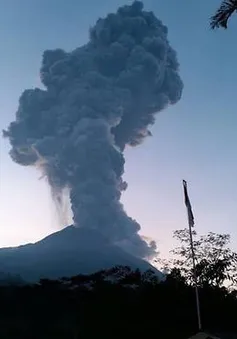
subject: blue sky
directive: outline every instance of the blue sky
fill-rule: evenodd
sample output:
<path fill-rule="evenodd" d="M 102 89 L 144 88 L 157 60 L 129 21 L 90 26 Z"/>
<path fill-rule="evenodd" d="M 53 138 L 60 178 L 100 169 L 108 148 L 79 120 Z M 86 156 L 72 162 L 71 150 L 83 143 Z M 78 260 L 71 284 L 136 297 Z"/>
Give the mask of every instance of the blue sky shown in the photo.
<path fill-rule="evenodd" d="M 199 1 L 185 0 L 144 0 L 145 7 L 152 10 L 169 27 L 169 40 L 178 53 L 181 74 L 185 87 L 181 101 L 176 105 L 159 114 L 152 130 L 153 136 L 145 141 L 140 147 L 126 149 L 126 172 L 125 177 L 129 185 L 123 199 L 127 212 L 142 224 L 142 233 L 157 240 L 162 253 L 166 253 L 172 245 L 172 231 L 187 226 L 186 213 L 184 209 L 181 183 L 183 178 L 187 180 L 196 221 L 196 228 L 201 233 L 209 231 L 231 234 L 233 247 L 237 250 L 237 132 L 236 92 L 237 80 L 237 47 L 236 43 L 237 17 L 232 20 L 228 30 L 211 31 L 208 26 L 208 20 L 219 4 L 218 0 Z M 86 42 L 88 37 L 88 29 L 98 17 L 116 9 L 118 5 L 130 3 L 124 0 L 20 0 L 0 0 L 0 44 L 1 48 L 0 71 L 0 129 L 5 128 L 14 117 L 19 96 L 24 89 L 39 86 L 39 70 L 42 53 L 45 49 L 62 48 L 70 50 Z M 21 167 L 13 163 L 8 155 L 9 146 L 6 140 L 0 139 L 0 246 L 15 245 L 37 240 L 58 229 L 48 187 L 44 180 L 39 180 L 40 174 L 34 169 Z"/>

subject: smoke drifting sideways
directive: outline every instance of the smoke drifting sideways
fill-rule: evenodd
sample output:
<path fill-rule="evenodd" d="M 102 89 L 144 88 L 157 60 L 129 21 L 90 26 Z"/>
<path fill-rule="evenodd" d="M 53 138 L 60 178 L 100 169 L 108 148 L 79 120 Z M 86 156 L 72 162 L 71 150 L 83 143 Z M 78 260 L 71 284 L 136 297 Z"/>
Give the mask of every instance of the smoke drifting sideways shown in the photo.
<path fill-rule="evenodd" d="M 16 118 L 2 134 L 9 139 L 11 146 L 10 156 L 15 162 L 25 166 L 37 166 L 47 178 L 53 194 L 60 202 L 60 196 L 65 188 L 69 190 L 74 226 L 83 228 L 96 229 L 112 243 L 118 244 L 127 251 L 138 257 L 149 258 L 156 254 L 156 242 L 147 243 L 139 235 L 140 225 L 127 215 L 120 201 L 122 192 L 128 187 L 122 179 L 125 161 L 123 151 L 127 145 L 134 146 L 139 145 L 150 133 L 149 128 L 155 121 L 155 114 L 170 105 L 177 103 L 181 97 L 183 85 L 179 75 L 179 65 L 175 51 L 171 47 L 167 38 L 168 30 L 153 13 L 143 10 L 142 2 L 136 1 L 131 5 L 120 7 L 117 12 L 97 21 L 94 27 L 90 29 L 88 43 L 68 53 L 61 49 L 44 51 L 40 74 L 44 89 L 37 88 L 25 90 L 19 100 L 19 107 L 16 113 Z"/>

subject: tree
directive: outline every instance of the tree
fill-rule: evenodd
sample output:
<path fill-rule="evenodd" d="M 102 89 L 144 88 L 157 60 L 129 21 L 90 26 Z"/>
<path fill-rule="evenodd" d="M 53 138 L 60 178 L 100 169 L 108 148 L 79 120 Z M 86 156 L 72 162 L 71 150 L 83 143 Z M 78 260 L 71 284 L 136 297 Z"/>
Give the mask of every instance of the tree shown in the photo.
<path fill-rule="evenodd" d="M 233 252 L 229 247 L 230 235 L 226 234 L 217 234 L 212 232 L 198 237 L 195 230 L 192 231 L 194 240 L 193 242 L 196 262 L 196 272 L 198 284 L 201 286 L 206 286 L 206 285 L 218 287 L 227 286 L 229 287 L 233 286 L 237 286 L 237 253 Z M 190 245 L 189 229 L 184 229 L 182 230 L 178 230 L 174 232 L 174 238 L 180 242 L 180 246 L 170 252 L 174 255 L 174 259 L 164 263 L 163 267 L 171 271 L 174 268 L 179 270 L 189 284 L 193 284 L 194 280 L 194 276 L 191 250 Z"/>
<path fill-rule="evenodd" d="M 232 13 L 237 12 L 237 0 L 223 0 L 220 5 L 215 14 L 211 17 L 210 24 L 211 28 L 213 29 L 221 27 L 227 29 L 229 18 L 234 14 Z"/>
<path fill-rule="evenodd" d="M 49 339 L 53 338 L 64 339 L 114 338 L 126 338 L 151 337 L 156 333 L 158 338 L 169 339 L 173 338 L 180 339 L 187 338 L 196 332 L 196 313 L 193 287 L 187 284 L 179 269 L 174 269 L 165 281 L 159 282 L 151 271 L 140 272 L 129 267 L 118 266 L 111 269 L 98 272 L 88 275 L 79 275 L 75 277 L 67 277 L 57 280 L 42 279 L 36 284 L 20 286 L 0 286 L 0 298 L 1 302 L 0 315 L 0 339 L 19 338 Z M 212 333 L 221 333 L 233 331 L 233 338 L 237 338 L 237 324 L 236 320 L 237 308 L 237 292 L 231 292 L 222 288 L 211 288 L 200 288 L 201 305 L 203 326 L 206 331 Z"/>

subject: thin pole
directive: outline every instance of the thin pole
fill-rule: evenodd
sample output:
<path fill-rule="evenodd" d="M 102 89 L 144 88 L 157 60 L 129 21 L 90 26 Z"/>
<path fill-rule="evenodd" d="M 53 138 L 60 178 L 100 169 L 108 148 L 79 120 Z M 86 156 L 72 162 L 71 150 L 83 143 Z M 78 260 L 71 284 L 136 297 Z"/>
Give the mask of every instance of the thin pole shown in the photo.
<path fill-rule="evenodd" d="M 191 253 L 192 257 L 193 269 L 194 283 L 196 299 L 196 306 L 198 322 L 198 328 L 200 332 L 202 329 L 201 315 L 200 308 L 200 303 L 198 287 L 197 276 L 196 268 L 195 255 L 193 241 L 192 227 L 194 226 L 194 218 L 193 216 L 191 204 L 188 195 L 187 187 L 187 183 L 184 179 L 183 182 L 185 200 L 185 203 L 187 208 L 188 220 L 189 229 L 190 241 Z"/>
<path fill-rule="evenodd" d="M 193 267 L 193 272 L 195 288 L 196 302 L 197 313 L 198 321 L 198 328 L 200 332 L 202 329 L 201 315 L 200 310 L 200 303 L 198 287 L 197 279 L 196 266 L 195 259 L 195 255 L 193 243 L 193 238 L 192 234 L 191 225 L 189 225 L 190 241 L 192 255 Z"/>

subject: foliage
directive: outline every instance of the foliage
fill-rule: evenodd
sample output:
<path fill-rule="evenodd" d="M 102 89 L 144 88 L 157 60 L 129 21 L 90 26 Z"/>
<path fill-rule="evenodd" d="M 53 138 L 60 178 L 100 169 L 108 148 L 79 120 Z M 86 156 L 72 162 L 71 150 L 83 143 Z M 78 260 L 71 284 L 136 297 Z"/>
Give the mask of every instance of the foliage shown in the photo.
<path fill-rule="evenodd" d="M 193 240 L 193 244 L 196 262 L 196 275 L 199 286 L 209 285 L 219 287 L 225 286 L 232 287 L 237 287 L 237 253 L 233 252 L 228 246 L 230 241 L 230 235 L 226 234 L 218 234 L 211 232 L 205 235 L 198 237 L 194 229 L 192 230 Z M 178 268 L 188 283 L 193 284 L 194 280 L 194 276 L 192 256 L 190 244 L 190 236 L 188 229 L 178 230 L 174 232 L 174 238 L 180 242 L 180 246 L 172 250 L 171 252 L 175 257 L 169 261 L 163 262 L 163 267 L 170 271 L 173 267 Z"/>
<path fill-rule="evenodd" d="M 24 285 L 24 282 L 22 278 L 18 275 L 12 275 L 7 273 L 7 274 L 3 272 L 0 272 L 0 286 L 4 285 L 13 286 L 19 286 Z"/>
<path fill-rule="evenodd" d="M 237 0 L 223 0 L 220 5 L 215 14 L 211 17 L 210 24 L 211 28 L 213 29 L 221 27 L 227 29 L 229 19 L 233 14 L 233 13 L 237 11 Z"/>
<path fill-rule="evenodd" d="M 167 277 L 166 281 L 159 282 L 155 274 L 151 271 L 143 273 L 137 270 L 133 270 L 128 267 L 116 267 L 110 270 L 98 272 L 92 275 L 80 275 L 70 278 L 63 278 L 55 281 L 44 279 L 37 284 L 14 287 L 10 286 L 0 287 L 0 299 L 1 303 L 0 316 L 0 339 L 6 339 L 15 338 L 19 339 L 24 338 L 44 339 L 53 338 L 63 339 L 112 338 L 133 338 L 154 336 L 154 332 L 157 338 L 169 339 L 173 338 L 180 339 L 187 338 L 197 331 L 194 291 L 193 287 L 188 285 L 180 274 L 179 270 L 174 270 Z M 237 333 L 236 315 L 237 311 L 237 299 L 235 294 L 220 288 L 205 286 L 200 291 L 203 321 L 206 330 L 212 333 L 230 331 Z"/>

